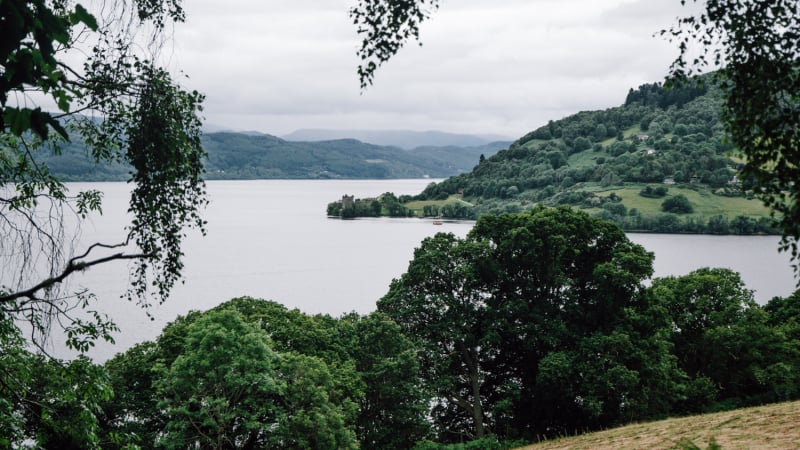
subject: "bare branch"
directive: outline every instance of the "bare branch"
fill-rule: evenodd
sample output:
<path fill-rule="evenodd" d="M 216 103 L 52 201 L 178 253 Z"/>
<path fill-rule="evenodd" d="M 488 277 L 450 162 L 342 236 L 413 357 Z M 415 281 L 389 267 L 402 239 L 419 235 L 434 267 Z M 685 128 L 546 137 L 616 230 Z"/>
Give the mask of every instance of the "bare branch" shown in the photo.
<path fill-rule="evenodd" d="M 113 249 L 127 246 L 129 244 L 129 240 L 126 239 L 126 241 L 118 244 L 109 244 L 97 243 L 93 244 L 81 255 L 76 256 L 70 259 L 68 265 L 77 264 L 78 260 L 82 259 L 86 257 L 90 254 L 92 250 L 96 248 L 100 248 Z"/>
<path fill-rule="evenodd" d="M 87 262 L 75 262 L 74 259 L 70 261 L 61 273 L 54 277 L 49 278 L 28 289 L 5 295 L 0 296 L 0 303 L 10 302 L 20 298 L 29 298 L 34 299 L 37 292 L 50 287 L 61 282 L 70 275 L 77 271 L 82 271 L 96 265 L 116 260 L 124 260 L 141 259 L 153 257 L 153 255 L 143 254 L 130 254 L 118 253 Z"/>

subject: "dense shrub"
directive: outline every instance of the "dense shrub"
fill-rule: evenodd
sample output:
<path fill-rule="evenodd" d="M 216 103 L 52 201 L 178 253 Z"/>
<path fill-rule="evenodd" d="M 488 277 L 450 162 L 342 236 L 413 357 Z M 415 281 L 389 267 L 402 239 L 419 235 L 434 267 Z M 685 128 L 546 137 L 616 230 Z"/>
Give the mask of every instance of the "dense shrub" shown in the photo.
<path fill-rule="evenodd" d="M 677 214 L 688 214 L 693 212 L 693 208 L 687 197 L 681 194 L 679 194 L 667 199 L 662 203 L 661 207 L 662 211 Z"/>

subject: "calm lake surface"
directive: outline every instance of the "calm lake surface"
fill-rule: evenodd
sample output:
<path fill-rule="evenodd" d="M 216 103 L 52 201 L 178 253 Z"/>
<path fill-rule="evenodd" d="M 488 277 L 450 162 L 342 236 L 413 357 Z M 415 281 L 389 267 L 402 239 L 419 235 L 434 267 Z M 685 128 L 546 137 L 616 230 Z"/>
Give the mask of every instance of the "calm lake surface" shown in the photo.
<path fill-rule="evenodd" d="M 273 300 L 308 313 L 325 313 L 336 315 L 352 311 L 364 314 L 374 310 L 376 301 L 387 292 L 390 281 L 403 273 L 421 240 L 438 232 L 450 232 L 463 237 L 472 226 L 472 222 L 447 222 L 439 226 L 422 219 L 364 219 L 344 221 L 325 217 L 326 204 L 347 194 L 363 197 L 390 191 L 398 195 L 419 193 L 431 180 L 338 180 L 334 181 L 284 180 L 256 180 L 252 181 L 209 181 L 208 191 L 211 202 L 204 214 L 208 222 L 208 235 L 191 232 L 185 244 L 185 283 L 176 287 L 169 302 L 149 309 L 154 321 L 142 309 L 118 298 L 124 291 L 128 279 L 126 262 L 118 262 L 95 267 L 71 282 L 72 287 L 89 286 L 99 299 L 98 309 L 112 316 L 121 329 L 116 345 L 98 344 L 91 356 L 100 362 L 134 344 L 157 337 L 164 325 L 191 310 L 205 310 L 237 296 L 249 296 Z M 793 292 L 795 284 L 788 256 L 777 252 L 778 237 L 630 234 L 629 238 L 655 253 L 655 276 L 682 275 L 700 267 L 726 267 L 738 271 L 759 302 L 764 303 L 776 295 L 785 296 Z M 71 183 L 70 189 L 98 189 L 105 192 L 103 216 L 94 217 L 82 230 L 82 242 L 117 242 L 123 239 L 129 187 L 124 183 Z M 67 357 L 54 335 L 54 353 Z"/>

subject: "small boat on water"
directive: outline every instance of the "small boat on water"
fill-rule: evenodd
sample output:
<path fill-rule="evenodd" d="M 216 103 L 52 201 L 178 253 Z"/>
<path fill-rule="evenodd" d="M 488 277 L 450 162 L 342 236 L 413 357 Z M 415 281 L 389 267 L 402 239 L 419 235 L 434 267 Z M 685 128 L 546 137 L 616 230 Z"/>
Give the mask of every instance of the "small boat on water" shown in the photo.
<path fill-rule="evenodd" d="M 443 225 L 443 221 L 432 221 L 433 225 Z"/>

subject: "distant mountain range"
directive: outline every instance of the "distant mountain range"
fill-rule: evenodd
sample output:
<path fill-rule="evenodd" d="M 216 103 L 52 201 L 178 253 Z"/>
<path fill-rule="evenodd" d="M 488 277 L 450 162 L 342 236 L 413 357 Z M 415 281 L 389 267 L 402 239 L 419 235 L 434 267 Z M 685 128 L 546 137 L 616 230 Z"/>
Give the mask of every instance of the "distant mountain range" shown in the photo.
<path fill-rule="evenodd" d="M 312 142 L 290 141 L 266 134 L 254 132 L 218 132 L 203 134 L 202 143 L 208 154 L 206 165 L 207 179 L 356 179 L 421 178 L 425 177 L 442 178 L 470 171 L 478 162 L 481 155 L 488 157 L 509 146 L 509 141 L 485 143 L 472 146 L 425 146 L 406 150 L 396 146 L 385 146 L 365 143 L 355 139 L 341 139 Z M 78 138 L 63 146 L 60 155 L 41 155 L 41 159 L 55 175 L 67 181 L 111 181 L 128 179 L 130 168 L 120 163 L 94 164 Z"/>
<path fill-rule="evenodd" d="M 288 134 L 281 136 L 284 140 L 308 142 L 324 141 L 351 138 L 366 143 L 384 146 L 395 146 L 405 149 L 413 149 L 419 147 L 446 147 L 450 146 L 461 147 L 477 147 L 500 141 L 509 141 L 513 139 L 506 136 L 487 134 L 476 135 L 468 134 L 460 134 L 435 131 L 385 130 L 358 130 L 300 129 Z"/>

